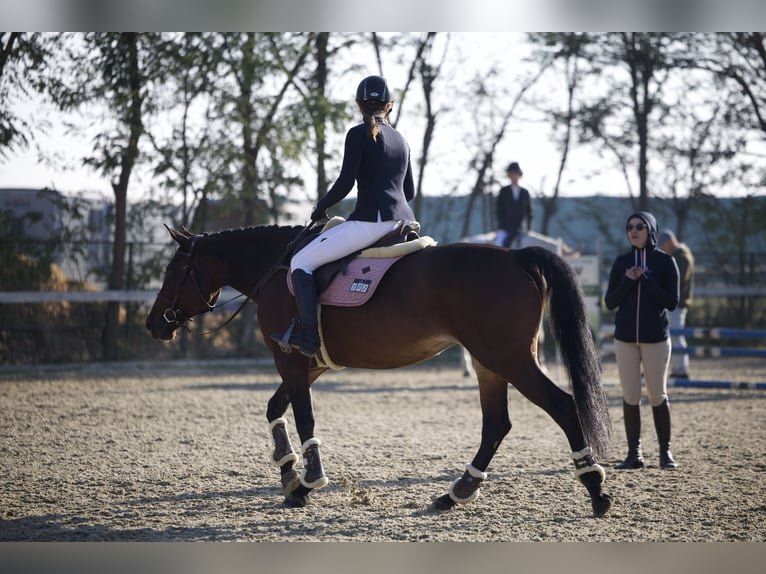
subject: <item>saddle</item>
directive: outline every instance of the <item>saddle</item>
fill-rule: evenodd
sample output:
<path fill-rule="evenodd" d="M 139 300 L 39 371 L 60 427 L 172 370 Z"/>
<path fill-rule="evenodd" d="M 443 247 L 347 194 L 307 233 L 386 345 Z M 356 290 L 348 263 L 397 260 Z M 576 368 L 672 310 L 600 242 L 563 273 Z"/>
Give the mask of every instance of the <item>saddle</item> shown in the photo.
<path fill-rule="evenodd" d="M 369 278 L 360 279 L 359 283 L 351 287 L 354 293 L 372 295 L 370 280 L 374 277 L 380 278 L 394 262 L 405 255 L 436 243 L 429 237 L 419 237 L 420 224 L 416 222 L 400 221 L 395 229 L 370 246 L 350 254 L 338 260 L 330 262 L 316 269 L 313 274 L 320 304 L 332 304 L 325 295 L 333 280 L 341 273 L 346 276 L 351 272 L 350 264 L 359 257 L 378 260 L 360 266 L 364 275 L 370 274 L 374 268 L 377 272 Z M 342 217 L 333 217 L 321 229 L 307 235 L 291 252 L 290 257 L 312 241 L 319 235 L 344 221 Z M 360 302 L 341 302 L 336 304 L 348 306 L 361 305 L 369 296 Z M 292 284 L 288 273 L 288 288 L 293 292 Z"/>
<path fill-rule="evenodd" d="M 335 370 L 345 368 L 333 362 L 325 346 L 321 315 L 323 306 L 335 306 L 350 307 L 363 305 L 371 298 L 385 273 L 395 262 L 407 255 L 436 244 L 432 237 L 419 237 L 420 224 L 416 222 L 401 222 L 394 230 L 370 246 L 340 259 L 326 264 L 314 271 L 313 276 L 317 287 L 318 305 L 318 326 L 321 344 L 316 358 L 319 365 Z M 312 233 L 303 241 L 299 242 L 291 252 L 291 256 L 321 233 L 342 222 L 342 218 L 337 217 L 330 220 L 321 231 Z M 291 274 L 287 272 L 287 287 L 294 296 Z"/>

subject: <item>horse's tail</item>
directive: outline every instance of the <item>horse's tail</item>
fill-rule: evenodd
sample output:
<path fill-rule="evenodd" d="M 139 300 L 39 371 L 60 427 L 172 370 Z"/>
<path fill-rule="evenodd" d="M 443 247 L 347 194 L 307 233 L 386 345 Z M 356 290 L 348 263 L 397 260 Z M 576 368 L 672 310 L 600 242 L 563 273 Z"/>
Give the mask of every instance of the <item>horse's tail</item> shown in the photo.
<path fill-rule="evenodd" d="M 546 284 L 546 295 L 550 295 L 550 319 L 554 336 L 558 344 L 563 362 L 569 374 L 576 409 L 587 443 L 598 457 L 608 456 L 612 438 L 612 426 L 607 407 L 607 399 L 601 383 L 601 363 L 587 319 L 583 293 L 578 278 L 570 266 L 560 257 L 554 253 L 539 247 L 529 247 L 515 252 L 522 267 L 533 277 L 542 277 Z"/>

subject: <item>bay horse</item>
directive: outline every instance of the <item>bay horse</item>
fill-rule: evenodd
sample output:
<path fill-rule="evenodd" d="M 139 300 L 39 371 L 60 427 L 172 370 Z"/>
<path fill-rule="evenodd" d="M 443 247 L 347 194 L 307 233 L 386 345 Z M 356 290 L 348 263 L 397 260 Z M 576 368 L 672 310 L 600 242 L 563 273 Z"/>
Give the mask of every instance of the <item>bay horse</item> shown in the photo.
<path fill-rule="evenodd" d="M 482 417 L 480 447 L 462 475 L 450 485 L 447 493 L 435 499 L 430 508 L 444 510 L 476 499 L 492 457 L 512 426 L 508 409 L 508 383 L 512 384 L 521 394 L 545 411 L 562 429 L 570 446 L 576 477 L 588 491 L 594 516 L 603 516 L 612 505 L 611 497 L 602 490 L 605 474 L 595 457 L 607 456 L 612 436 L 605 392 L 601 385 L 601 364 L 586 319 L 582 290 L 572 269 L 557 255 L 537 247 L 515 250 L 485 245 L 458 243 L 431 246 L 401 258 L 390 267 L 370 301 L 359 307 L 321 306 L 321 334 L 333 364 L 351 368 L 392 369 L 423 362 L 459 343 L 469 350 L 475 361 Z M 270 335 L 284 332 L 296 314 L 296 304 L 286 284 L 290 247 L 308 229 L 302 226 L 257 226 L 197 235 L 167 228 L 178 247 L 167 267 L 163 283 L 145 323 L 154 338 L 167 341 L 193 317 L 213 309 L 222 288 L 228 285 L 256 302 L 259 327 L 282 381 L 268 402 L 266 413 L 274 445 L 271 463 L 279 467 L 285 505 L 295 507 L 305 506 L 311 492 L 328 484 L 320 459 L 320 440 L 314 436 L 311 384 L 329 367 L 296 351 L 285 353 Z M 570 379 L 571 394 L 558 387 L 539 368 L 536 345 L 544 305 L 550 300 L 552 327 Z M 290 404 L 301 445 L 303 469 L 296 471 L 298 457 L 292 446 L 283 416 Z"/>

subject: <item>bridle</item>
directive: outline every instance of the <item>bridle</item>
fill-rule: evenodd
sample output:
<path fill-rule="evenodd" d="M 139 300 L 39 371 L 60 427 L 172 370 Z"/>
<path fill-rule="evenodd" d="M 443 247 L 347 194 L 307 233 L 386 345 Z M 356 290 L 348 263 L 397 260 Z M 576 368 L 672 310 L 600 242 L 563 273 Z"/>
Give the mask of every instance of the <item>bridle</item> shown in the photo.
<path fill-rule="evenodd" d="M 213 293 L 209 300 L 203 294 L 197 278 L 197 274 L 193 264 L 194 262 L 193 258 L 195 249 L 199 236 L 193 236 L 188 252 L 180 251 L 176 254 L 187 258 L 187 262 L 183 269 L 183 273 L 177 284 L 172 298 L 166 296 L 160 292 L 157 298 L 168 302 L 169 306 L 165 308 L 162 314 L 163 319 L 169 324 L 190 330 L 187 324 L 189 321 L 193 321 L 193 317 L 188 316 L 178 305 L 184 285 L 189 278 L 191 278 L 199 296 L 207 308 L 203 313 L 211 312 L 216 309 L 238 298 L 243 297 L 242 293 L 222 303 L 215 305 L 219 292 Z M 232 316 L 225 324 L 229 322 L 233 317 Z M 235 314 L 239 312 L 239 308 Z"/>
<path fill-rule="evenodd" d="M 185 312 L 178 307 L 178 302 L 187 279 L 191 276 L 199 296 L 207 308 L 203 313 L 210 312 L 246 295 L 241 293 L 222 303 L 216 304 L 218 293 L 214 293 L 210 299 L 206 299 L 199 284 L 193 264 L 193 258 L 196 245 L 200 236 L 194 234 L 188 252 L 178 250 L 177 254 L 189 258 L 171 299 L 162 293 L 158 293 L 158 298 L 168 302 L 169 306 L 162 313 L 163 319 L 169 324 L 191 331 L 186 323 L 193 321 L 193 317 L 188 317 Z M 282 269 L 289 269 L 289 265 L 285 265 L 282 261 L 291 254 L 299 243 L 310 231 L 316 223 L 326 222 L 326 217 L 316 221 L 312 221 L 302 229 L 294 239 L 289 242 L 283 254 L 258 282 L 251 292 L 229 318 L 216 328 L 209 331 L 194 333 L 202 335 L 211 334 L 223 328 L 231 322 L 251 299 L 256 298 L 264 284 L 278 271 Z"/>

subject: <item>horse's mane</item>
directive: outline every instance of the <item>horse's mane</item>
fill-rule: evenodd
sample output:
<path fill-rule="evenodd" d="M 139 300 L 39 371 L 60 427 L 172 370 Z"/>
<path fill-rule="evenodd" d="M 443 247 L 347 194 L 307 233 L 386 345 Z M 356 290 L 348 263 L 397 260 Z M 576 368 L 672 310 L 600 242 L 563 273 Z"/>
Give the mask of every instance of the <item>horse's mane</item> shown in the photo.
<path fill-rule="evenodd" d="M 212 231 L 201 232 L 199 235 L 205 237 L 224 236 L 230 234 L 269 233 L 280 230 L 297 230 L 303 226 L 257 225 L 253 226 L 236 228 L 230 228 Z"/>
<path fill-rule="evenodd" d="M 304 226 L 261 225 L 204 232 L 198 235 L 201 244 L 205 244 L 206 248 L 218 252 L 223 252 L 235 247 L 241 251 L 245 248 L 251 247 L 260 251 L 269 252 L 282 247 L 294 237 Z"/>

